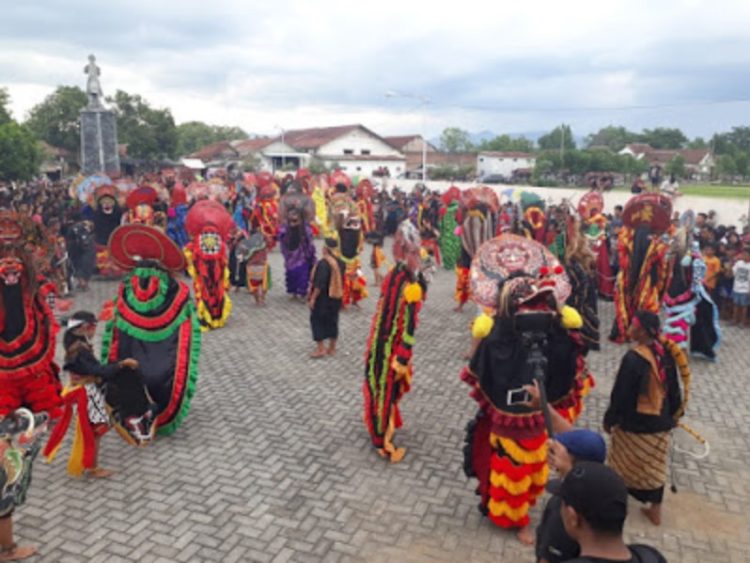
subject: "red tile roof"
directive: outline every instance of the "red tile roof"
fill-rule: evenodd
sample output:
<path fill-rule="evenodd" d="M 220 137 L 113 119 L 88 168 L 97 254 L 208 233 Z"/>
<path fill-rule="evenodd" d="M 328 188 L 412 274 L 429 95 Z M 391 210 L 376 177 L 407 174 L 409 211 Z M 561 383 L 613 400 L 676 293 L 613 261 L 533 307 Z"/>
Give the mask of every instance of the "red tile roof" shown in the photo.
<path fill-rule="evenodd" d="M 270 137 L 260 137 L 256 138 L 232 142 L 232 144 L 235 150 L 242 156 L 252 153 L 258 152 L 269 145 L 274 142 L 274 139 Z"/>
<path fill-rule="evenodd" d="M 195 152 L 189 155 L 190 158 L 196 158 L 205 161 L 210 161 L 223 156 L 238 156 L 238 152 L 229 141 L 220 141 L 203 147 Z"/>
<path fill-rule="evenodd" d="M 412 141 L 416 139 L 421 139 L 421 135 L 404 135 L 400 136 L 387 136 L 383 139 L 390 145 L 395 148 L 402 151 L 404 147 Z"/>
<path fill-rule="evenodd" d="M 655 150 L 651 146 L 645 143 L 633 143 L 626 145 L 625 149 L 626 148 L 630 149 L 634 154 L 643 154 L 650 151 Z"/>
<path fill-rule="evenodd" d="M 296 149 L 302 151 L 315 150 L 328 143 L 356 129 L 360 129 L 372 136 L 387 144 L 386 140 L 368 128 L 360 124 L 314 128 L 285 131 L 283 137 L 284 142 Z M 273 140 L 281 140 L 282 136 L 280 136 Z"/>
<path fill-rule="evenodd" d="M 642 143 L 635 143 L 626 146 L 636 155 L 643 154 L 645 159 L 651 164 L 666 164 L 679 154 L 683 156 L 687 165 L 694 166 L 698 166 L 706 156 L 711 154 L 710 149 L 653 149 L 650 145 Z"/>
<path fill-rule="evenodd" d="M 299 150 L 314 150 L 344 135 L 357 128 L 364 127 L 360 125 L 345 125 L 341 126 L 314 128 L 285 131 L 283 137 L 285 143 Z M 276 140 L 281 140 L 282 136 L 278 136 Z"/>

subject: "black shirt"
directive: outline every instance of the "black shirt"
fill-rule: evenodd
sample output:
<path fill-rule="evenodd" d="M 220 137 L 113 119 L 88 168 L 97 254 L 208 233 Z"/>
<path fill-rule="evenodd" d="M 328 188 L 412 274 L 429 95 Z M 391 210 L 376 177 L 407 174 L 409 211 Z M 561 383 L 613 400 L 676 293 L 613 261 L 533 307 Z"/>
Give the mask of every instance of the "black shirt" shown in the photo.
<path fill-rule="evenodd" d="M 567 560 L 570 563 L 667 563 L 666 558 L 657 550 L 649 546 L 638 544 L 632 544 L 627 547 L 631 552 L 631 556 L 628 560 L 603 558 L 597 557 L 583 556 Z"/>
<path fill-rule="evenodd" d="M 642 414 L 637 412 L 638 396 L 647 389 L 651 368 L 650 363 L 633 350 L 629 350 L 623 358 L 611 393 L 610 402 L 604 418 L 604 425 L 610 427 L 619 426 L 623 431 L 635 433 L 651 433 L 671 430 L 674 426 L 673 416 L 681 404 L 680 390 L 674 361 L 667 350 L 661 358 L 666 374 L 666 395 L 663 402 L 661 413 L 657 415 Z"/>
<path fill-rule="evenodd" d="M 329 296 L 330 278 L 333 273 L 332 269 L 327 260 L 324 258 L 319 261 L 315 270 L 315 275 L 312 281 L 312 287 L 320 290 L 319 295 L 316 300 L 315 305 L 315 309 L 321 311 L 337 310 L 341 304 L 341 299 L 334 299 Z M 346 268 L 345 264 L 340 260 L 336 258 L 339 268 L 339 272 L 342 277 Z"/>
<path fill-rule="evenodd" d="M 569 536 L 565 530 L 560 512 L 562 501 L 559 496 L 553 495 L 548 501 L 544 509 L 542 518 L 536 530 L 536 542 L 535 546 L 537 559 L 543 559 L 552 563 L 557 563 L 566 561 L 579 555 L 580 549 L 576 541 Z"/>

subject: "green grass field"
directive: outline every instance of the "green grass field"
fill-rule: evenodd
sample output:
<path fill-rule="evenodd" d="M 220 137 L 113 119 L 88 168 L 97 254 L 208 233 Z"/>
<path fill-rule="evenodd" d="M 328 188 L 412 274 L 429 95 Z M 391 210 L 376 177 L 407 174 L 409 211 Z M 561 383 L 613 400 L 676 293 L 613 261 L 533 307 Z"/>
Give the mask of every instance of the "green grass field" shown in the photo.
<path fill-rule="evenodd" d="M 683 195 L 707 197 L 713 198 L 745 200 L 750 199 L 750 186 L 713 185 L 705 184 L 682 184 L 679 189 Z M 630 188 L 626 186 L 618 186 L 614 191 L 630 191 Z"/>
<path fill-rule="evenodd" d="M 713 185 L 704 185 L 698 184 L 696 185 L 680 185 L 680 191 L 685 195 L 739 199 L 743 199 L 747 200 L 750 196 L 750 186 Z"/>

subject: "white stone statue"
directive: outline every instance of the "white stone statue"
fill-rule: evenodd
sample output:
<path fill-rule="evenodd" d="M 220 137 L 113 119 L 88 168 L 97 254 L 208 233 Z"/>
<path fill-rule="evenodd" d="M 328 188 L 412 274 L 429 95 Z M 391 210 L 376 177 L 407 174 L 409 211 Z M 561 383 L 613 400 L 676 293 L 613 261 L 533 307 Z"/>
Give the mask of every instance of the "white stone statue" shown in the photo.
<path fill-rule="evenodd" d="M 84 73 L 88 75 L 87 84 L 87 92 L 89 99 L 88 108 L 101 108 L 102 106 L 103 93 L 99 79 L 101 73 L 100 69 L 95 62 L 95 57 L 93 54 L 88 57 L 89 62 L 84 69 Z"/>

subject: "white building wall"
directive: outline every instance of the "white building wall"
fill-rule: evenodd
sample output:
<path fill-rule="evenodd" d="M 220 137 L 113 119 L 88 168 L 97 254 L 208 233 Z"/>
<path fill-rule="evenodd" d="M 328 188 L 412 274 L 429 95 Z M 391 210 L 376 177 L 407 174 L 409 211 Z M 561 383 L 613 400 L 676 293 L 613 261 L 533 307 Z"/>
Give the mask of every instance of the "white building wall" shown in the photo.
<path fill-rule="evenodd" d="M 477 158 L 477 172 L 480 178 L 486 176 L 499 174 L 507 178 L 510 178 L 514 170 L 525 168 L 533 168 L 535 164 L 535 158 L 529 158 L 506 156 L 502 157 L 479 154 Z"/>
<path fill-rule="evenodd" d="M 381 140 L 362 129 L 354 129 L 348 133 L 330 142 L 319 147 L 315 154 L 329 156 L 349 154 L 345 152 L 351 150 L 353 155 L 360 155 L 364 154 L 375 155 L 385 155 L 402 156 L 400 152 Z"/>
<path fill-rule="evenodd" d="M 339 167 L 350 176 L 372 176 L 374 172 L 381 168 L 388 168 L 392 177 L 395 177 L 404 172 L 406 167 L 405 160 L 337 160 L 332 158 L 323 160 L 324 164 L 329 167 L 338 162 Z"/>

